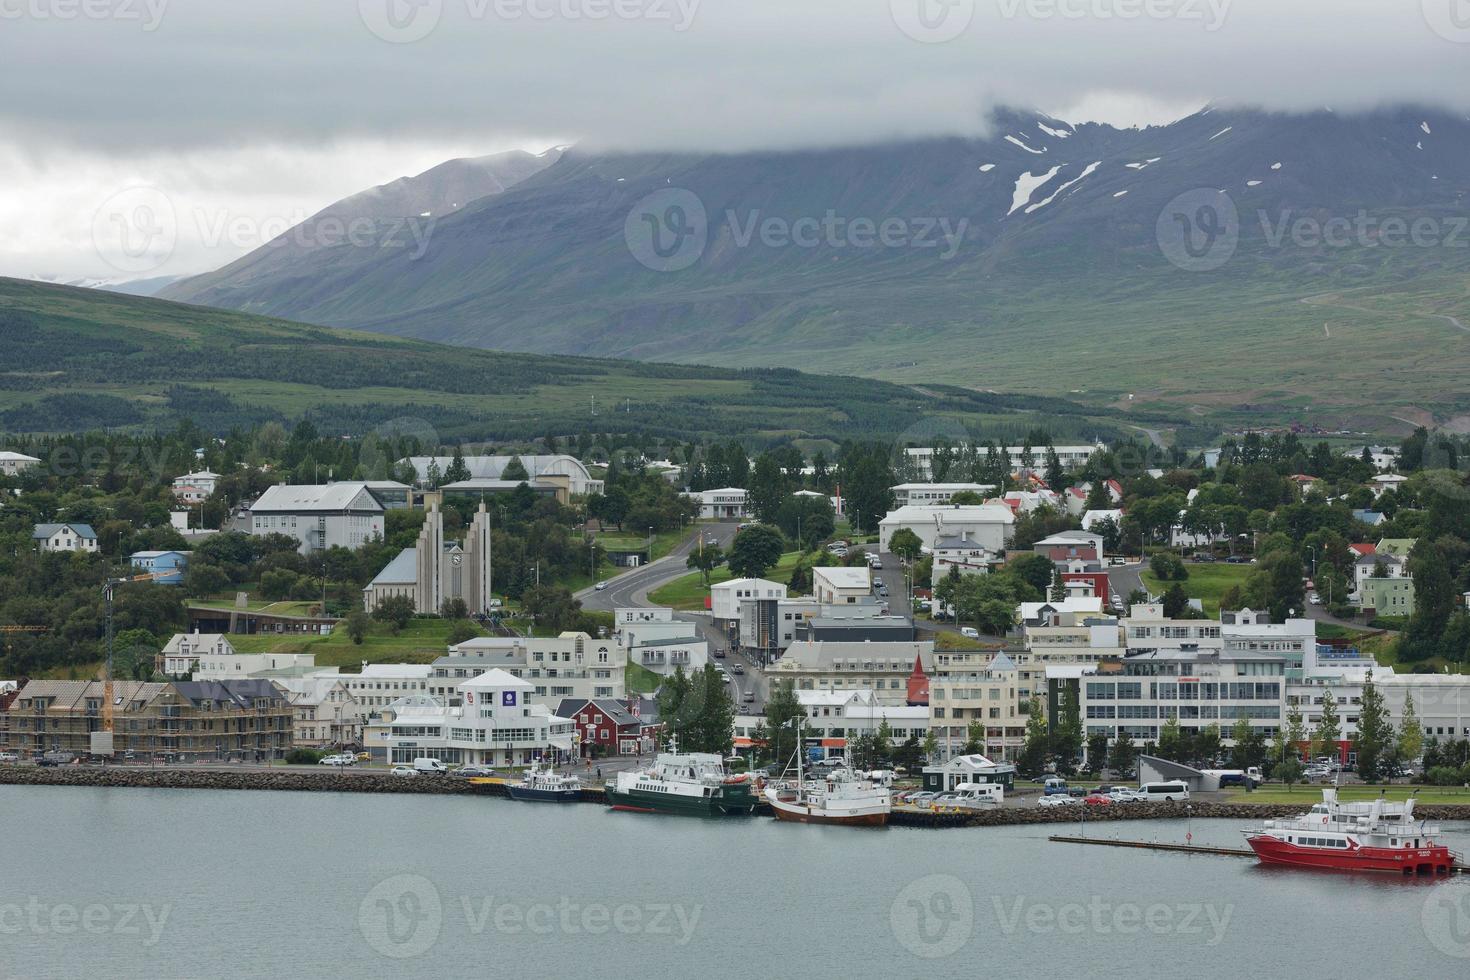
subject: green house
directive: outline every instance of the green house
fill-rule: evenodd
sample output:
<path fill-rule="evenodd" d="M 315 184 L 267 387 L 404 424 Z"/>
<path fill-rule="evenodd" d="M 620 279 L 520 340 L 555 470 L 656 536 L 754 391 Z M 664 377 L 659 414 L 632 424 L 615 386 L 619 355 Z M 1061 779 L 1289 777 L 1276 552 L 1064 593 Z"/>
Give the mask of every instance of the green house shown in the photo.
<path fill-rule="evenodd" d="M 1360 608 L 1374 610 L 1377 615 L 1406 616 L 1414 614 L 1415 593 L 1413 580 L 1405 577 L 1376 578 L 1370 577 L 1364 579 L 1360 585 Z"/>

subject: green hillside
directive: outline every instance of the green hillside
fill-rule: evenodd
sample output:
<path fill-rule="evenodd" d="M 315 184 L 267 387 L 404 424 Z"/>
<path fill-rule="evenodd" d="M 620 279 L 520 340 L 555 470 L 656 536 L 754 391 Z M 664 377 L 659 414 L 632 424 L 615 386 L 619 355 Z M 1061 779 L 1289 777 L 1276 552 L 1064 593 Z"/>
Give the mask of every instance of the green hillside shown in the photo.
<path fill-rule="evenodd" d="M 0 278 L 0 432 L 58 432 L 106 427 L 143 429 L 187 418 L 210 430 L 310 415 L 321 430 L 356 435 L 381 426 L 423 421 L 444 439 L 514 439 L 583 431 L 638 432 L 690 438 L 715 436 L 832 441 L 955 432 L 957 426 L 999 438 L 1045 424 L 1059 439 L 1117 435 L 1127 430 L 1121 414 L 1056 399 L 1004 396 L 951 388 L 918 388 L 841 376 L 803 374 L 788 369 L 746 370 L 470 350 L 105 292 Z M 1172 428 L 1171 418 L 1144 418 L 1151 427 Z"/>

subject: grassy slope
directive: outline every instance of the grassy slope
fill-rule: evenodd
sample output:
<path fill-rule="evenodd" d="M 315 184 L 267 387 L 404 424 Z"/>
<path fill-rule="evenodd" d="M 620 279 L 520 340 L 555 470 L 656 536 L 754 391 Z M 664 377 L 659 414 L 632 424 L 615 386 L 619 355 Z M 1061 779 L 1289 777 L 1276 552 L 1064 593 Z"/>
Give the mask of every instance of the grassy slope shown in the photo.
<path fill-rule="evenodd" d="M 679 578 L 650 593 L 649 600 L 656 605 L 668 606 L 681 610 L 702 610 L 709 591 L 705 586 L 699 571 Z M 799 556 L 799 552 L 788 552 L 783 555 L 779 563 L 763 577 L 773 581 L 784 582 L 789 579 Z M 711 576 L 711 584 L 729 581 L 734 577 L 727 566 L 715 569 Z"/>
<path fill-rule="evenodd" d="M 1218 618 L 1220 599 L 1233 585 L 1243 584 L 1252 567 L 1248 565 L 1231 565 L 1222 563 L 1213 565 L 1189 564 L 1189 579 L 1182 583 L 1188 597 L 1201 599 L 1206 615 Z M 1141 575 L 1143 582 L 1152 594 L 1161 594 L 1174 584 L 1162 582 L 1149 571 L 1144 571 Z"/>
<path fill-rule="evenodd" d="M 331 635 L 314 637 L 286 636 L 264 634 L 229 637 L 237 652 L 313 653 L 318 666 L 355 667 L 363 661 L 371 663 L 428 663 L 445 654 L 451 622 L 437 619 L 415 619 L 396 637 L 383 625 L 374 622 L 362 645 L 356 645 L 340 630 Z"/>
<path fill-rule="evenodd" d="M 0 278 L 0 429 L 35 431 L 166 424 L 184 415 L 217 429 L 272 417 L 291 419 L 309 411 L 335 431 L 360 432 L 407 416 L 445 436 L 513 439 L 590 429 L 616 432 L 642 430 L 683 437 L 840 439 L 892 438 L 922 422 L 943 431 L 961 422 L 977 432 L 1018 433 L 1044 423 L 1061 438 L 1122 431 L 1111 411 L 1059 403 L 1024 402 L 954 389 L 934 393 L 880 382 L 782 371 L 751 372 L 731 369 L 469 350 L 97 291 Z M 64 417 L 47 396 L 109 396 L 124 399 L 136 417 L 122 420 L 105 405 Z M 190 404 L 174 401 L 176 384 L 207 393 Z M 198 420 L 201 403 L 218 417 Z M 691 350 L 692 360 L 714 356 Z M 214 392 L 228 396 L 222 407 Z"/>

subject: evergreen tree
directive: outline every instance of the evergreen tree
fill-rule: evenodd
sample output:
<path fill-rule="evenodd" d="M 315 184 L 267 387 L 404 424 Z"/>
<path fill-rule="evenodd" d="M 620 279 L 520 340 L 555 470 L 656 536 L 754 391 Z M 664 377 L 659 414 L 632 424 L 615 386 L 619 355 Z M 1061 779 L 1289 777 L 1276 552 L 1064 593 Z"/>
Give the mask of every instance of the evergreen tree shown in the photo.
<path fill-rule="evenodd" d="M 757 459 L 747 487 L 747 500 L 752 511 L 758 520 L 767 523 L 775 523 L 781 506 L 788 496 L 787 478 L 772 453 L 762 453 Z"/>
<path fill-rule="evenodd" d="M 520 457 L 514 455 L 501 472 L 500 479 L 505 481 L 516 482 L 524 482 L 530 480 L 530 475 Z"/>
<path fill-rule="evenodd" d="M 1183 734 L 1177 716 L 1170 716 L 1161 724 L 1157 751 L 1158 755 L 1162 758 L 1172 761 L 1182 761 L 1184 753 L 1184 744 Z"/>
<path fill-rule="evenodd" d="M 1404 707 L 1400 722 L 1397 741 L 1398 757 L 1405 764 L 1414 764 L 1419 758 L 1424 746 L 1424 734 L 1422 724 L 1418 721 L 1412 695 L 1406 692 Z"/>
<path fill-rule="evenodd" d="M 1055 571 L 1050 591 L 1049 598 L 1052 602 L 1062 602 L 1066 600 L 1067 596 L 1067 589 L 1065 581 L 1063 580 L 1061 571 L 1059 569 Z"/>
<path fill-rule="evenodd" d="M 1328 754 L 1335 759 L 1340 758 L 1339 742 L 1341 735 L 1341 728 L 1336 706 L 1336 700 L 1330 690 L 1323 694 L 1322 716 L 1313 733 L 1312 740 L 1318 751 Z"/>
<path fill-rule="evenodd" d="M 1028 705 L 1028 715 L 1026 724 L 1024 745 L 1018 761 L 1018 770 L 1029 775 L 1036 775 L 1042 771 L 1046 762 L 1049 734 L 1042 703 L 1039 697 L 1033 696 Z"/>
<path fill-rule="evenodd" d="M 1133 773 L 1136 763 L 1136 750 L 1130 737 L 1120 735 L 1113 744 L 1109 760 L 1109 767 L 1118 778 L 1129 778 L 1126 774 Z"/>
<path fill-rule="evenodd" d="M 1093 774 L 1099 774 L 1105 766 L 1108 752 L 1108 740 L 1106 735 L 1102 733 L 1095 733 L 1087 736 L 1087 743 L 1086 760 L 1088 771 Z"/>
<path fill-rule="evenodd" d="M 1366 783 L 1382 780 L 1384 755 L 1394 744 L 1394 732 L 1380 693 L 1377 690 L 1370 673 L 1365 677 L 1360 708 L 1356 744 L 1358 774 Z"/>
<path fill-rule="evenodd" d="M 445 483 L 456 483 L 471 479 L 471 474 L 464 457 L 462 447 L 456 446 L 450 465 L 445 471 L 443 479 Z"/>
<path fill-rule="evenodd" d="M 796 695 L 793 680 L 784 680 L 776 684 L 767 703 L 765 715 L 771 758 L 776 765 L 784 767 L 792 762 L 792 755 L 797 745 L 797 727 L 793 722 L 804 717 L 805 713 Z"/>
<path fill-rule="evenodd" d="M 961 755 L 985 754 L 985 728 L 982 722 L 975 720 L 967 725 L 966 740 L 961 749 Z"/>

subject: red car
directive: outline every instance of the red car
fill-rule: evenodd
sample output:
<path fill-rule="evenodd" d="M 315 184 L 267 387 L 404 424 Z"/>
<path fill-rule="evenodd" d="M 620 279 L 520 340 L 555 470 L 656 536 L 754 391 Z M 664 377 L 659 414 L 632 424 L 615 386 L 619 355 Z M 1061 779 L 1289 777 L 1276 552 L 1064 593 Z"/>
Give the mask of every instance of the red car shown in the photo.
<path fill-rule="evenodd" d="M 1090 806 L 1105 806 L 1112 805 L 1114 801 L 1109 796 L 1098 793 L 1094 793 L 1084 798 L 1083 803 Z"/>

